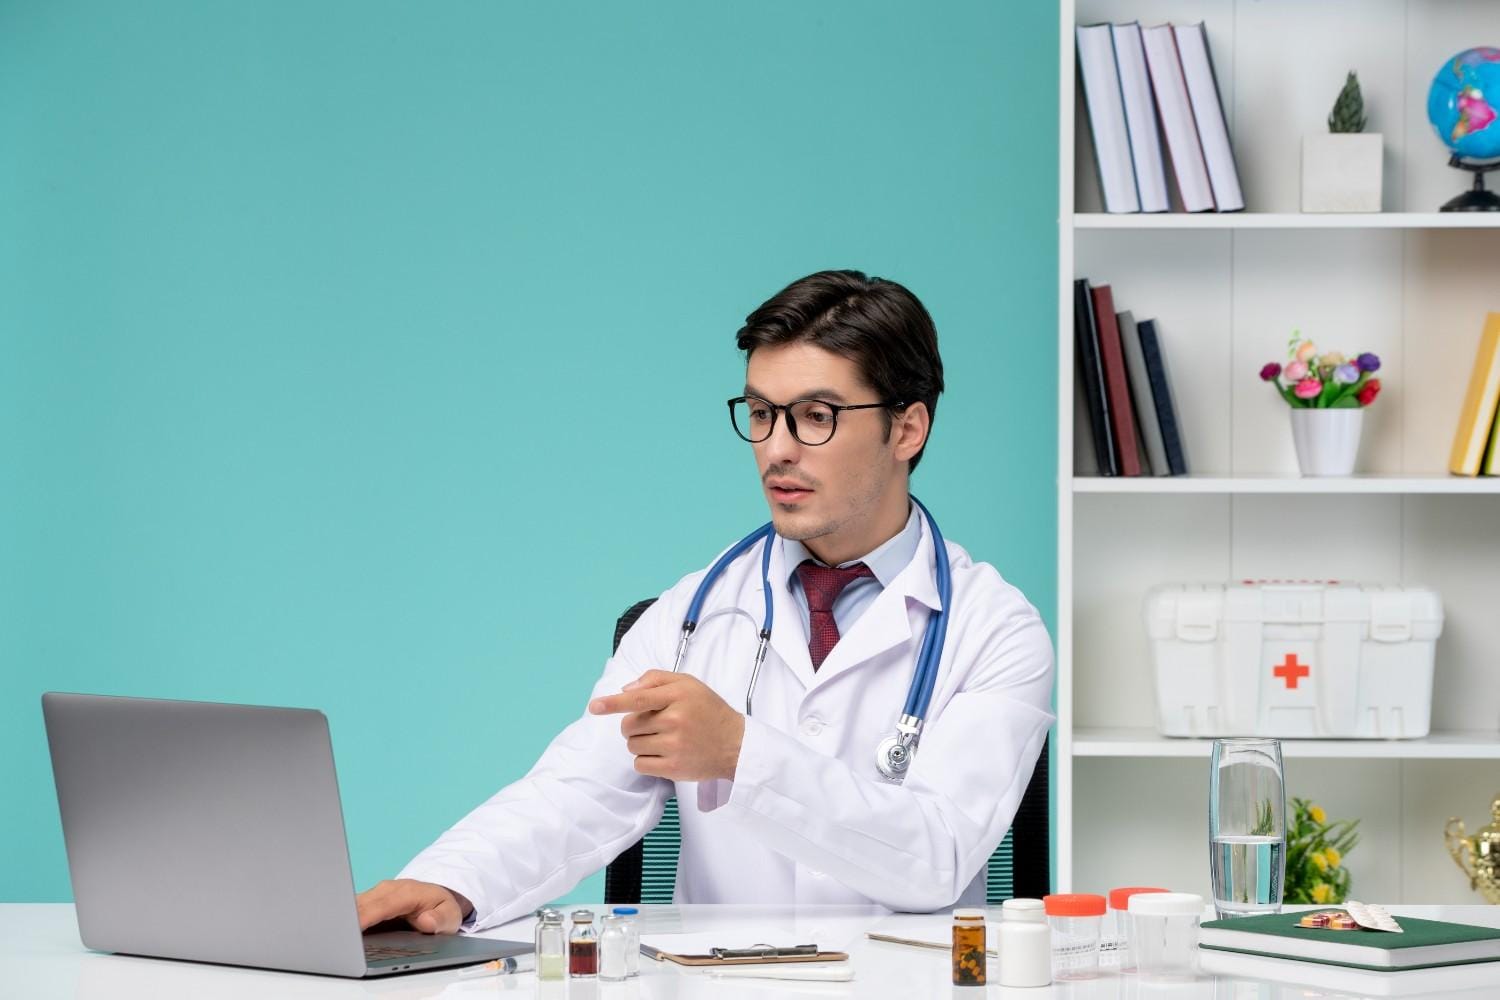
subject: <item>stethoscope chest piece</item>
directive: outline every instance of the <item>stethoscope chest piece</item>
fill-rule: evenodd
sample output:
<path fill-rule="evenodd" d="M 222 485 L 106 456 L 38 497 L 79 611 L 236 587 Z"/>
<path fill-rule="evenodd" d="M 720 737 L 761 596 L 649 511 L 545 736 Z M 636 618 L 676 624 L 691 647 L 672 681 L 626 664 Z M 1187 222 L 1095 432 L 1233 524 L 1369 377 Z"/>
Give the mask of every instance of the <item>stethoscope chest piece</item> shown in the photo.
<path fill-rule="evenodd" d="M 891 782 L 900 783 L 904 780 L 914 755 L 922 725 L 922 719 L 909 715 L 903 715 L 898 721 L 895 734 L 887 737 L 878 744 L 876 754 L 876 765 L 882 777 Z"/>

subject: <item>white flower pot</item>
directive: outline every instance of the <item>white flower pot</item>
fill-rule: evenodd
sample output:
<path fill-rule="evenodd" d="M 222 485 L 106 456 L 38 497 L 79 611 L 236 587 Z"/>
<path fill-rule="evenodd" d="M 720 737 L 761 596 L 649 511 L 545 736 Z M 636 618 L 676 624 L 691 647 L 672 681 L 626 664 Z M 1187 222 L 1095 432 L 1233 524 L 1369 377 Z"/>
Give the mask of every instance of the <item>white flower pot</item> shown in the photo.
<path fill-rule="evenodd" d="M 1294 443 L 1302 476 L 1314 477 L 1351 475 L 1354 471 L 1362 426 L 1363 408 L 1318 409 L 1293 407 L 1290 411 Z"/>
<path fill-rule="evenodd" d="M 1306 213 L 1381 212 L 1382 206 L 1383 135 L 1377 133 L 1324 133 L 1304 135 L 1302 150 L 1301 210 Z"/>

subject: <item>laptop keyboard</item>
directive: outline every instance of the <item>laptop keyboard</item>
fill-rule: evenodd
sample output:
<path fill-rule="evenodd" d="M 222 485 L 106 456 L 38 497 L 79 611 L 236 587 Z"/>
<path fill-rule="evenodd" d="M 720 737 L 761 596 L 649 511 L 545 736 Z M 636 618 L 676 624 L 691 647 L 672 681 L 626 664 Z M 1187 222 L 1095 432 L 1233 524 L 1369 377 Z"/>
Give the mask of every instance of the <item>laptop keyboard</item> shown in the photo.
<path fill-rule="evenodd" d="M 436 953 L 438 949 L 434 947 L 425 948 L 404 946 L 382 945 L 365 941 L 364 946 L 366 961 L 377 961 L 391 959 L 412 958 Z"/>

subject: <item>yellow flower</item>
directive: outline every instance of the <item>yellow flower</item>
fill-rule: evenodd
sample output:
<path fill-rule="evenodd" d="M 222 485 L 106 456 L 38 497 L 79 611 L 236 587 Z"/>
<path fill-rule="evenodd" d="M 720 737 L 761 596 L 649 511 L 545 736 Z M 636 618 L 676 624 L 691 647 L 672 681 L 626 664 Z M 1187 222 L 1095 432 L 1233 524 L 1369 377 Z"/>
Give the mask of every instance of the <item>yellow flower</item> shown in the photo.
<path fill-rule="evenodd" d="M 1331 886 L 1324 882 L 1318 882 L 1313 888 L 1311 895 L 1315 903 L 1323 904 L 1332 901 L 1333 890 Z"/>
<path fill-rule="evenodd" d="M 1320 872 L 1326 872 L 1329 867 L 1329 862 L 1323 853 L 1314 851 L 1307 855 L 1309 859 Z"/>
<path fill-rule="evenodd" d="M 1321 825 L 1326 822 L 1326 812 L 1319 806 L 1315 805 L 1311 805 L 1308 811 L 1310 818 L 1315 822 Z"/>
<path fill-rule="evenodd" d="M 1341 862 L 1341 853 L 1335 848 L 1331 846 L 1325 849 L 1323 853 L 1328 863 L 1331 867 L 1338 867 Z"/>

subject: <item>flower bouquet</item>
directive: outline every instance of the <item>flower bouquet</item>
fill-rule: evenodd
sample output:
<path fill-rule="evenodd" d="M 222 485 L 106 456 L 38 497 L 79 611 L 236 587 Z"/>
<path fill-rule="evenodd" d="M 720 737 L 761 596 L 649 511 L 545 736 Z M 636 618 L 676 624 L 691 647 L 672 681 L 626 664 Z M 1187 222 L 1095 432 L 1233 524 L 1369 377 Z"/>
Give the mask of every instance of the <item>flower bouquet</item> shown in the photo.
<path fill-rule="evenodd" d="M 1380 358 L 1372 353 L 1361 353 L 1351 361 L 1338 352 L 1318 353 L 1313 341 L 1301 339 L 1300 331 L 1295 330 L 1288 344 L 1288 362 L 1285 366 L 1276 362 L 1267 363 L 1260 370 L 1261 379 L 1272 384 L 1291 407 L 1298 408 L 1351 408 L 1369 406 L 1381 391 L 1381 380 L 1372 376 L 1381 368 Z"/>
<path fill-rule="evenodd" d="M 1293 816 L 1287 831 L 1287 858 L 1283 902 L 1289 904 L 1323 904 L 1343 902 L 1349 893 L 1350 873 L 1342 865 L 1345 856 L 1359 842 L 1355 829 L 1359 820 L 1329 822 L 1323 809 L 1305 799 L 1292 798 Z"/>
<path fill-rule="evenodd" d="M 1352 360 L 1337 352 L 1319 353 L 1313 341 L 1302 339 L 1299 330 L 1294 332 L 1288 344 L 1288 363 L 1268 363 L 1260 369 L 1260 379 L 1271 384 L 1290 406 L 1294 442 L 1301 471 L 1305 476 L 1341 476 L 1353 473 L 1359 442 L 1364 407 L 1374 402 L 1381 390 L 1381 380 L 1373 376 L 1381 367 L 1380 359 L 1373 353 L 1361 353 Z"/>

